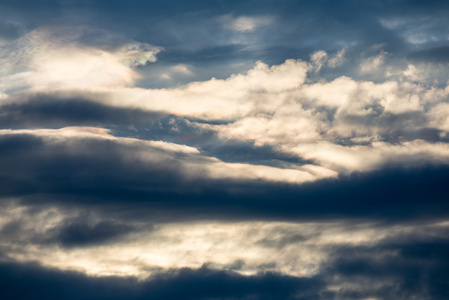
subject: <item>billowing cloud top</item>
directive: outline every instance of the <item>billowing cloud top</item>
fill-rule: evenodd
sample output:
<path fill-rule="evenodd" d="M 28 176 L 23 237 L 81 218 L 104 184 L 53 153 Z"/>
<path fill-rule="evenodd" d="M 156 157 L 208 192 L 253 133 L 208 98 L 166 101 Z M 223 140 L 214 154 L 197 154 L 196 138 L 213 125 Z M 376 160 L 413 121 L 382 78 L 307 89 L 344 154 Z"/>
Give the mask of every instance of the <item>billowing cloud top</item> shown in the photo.
<path fill-rule="evenodd" d="M 28 299 L 32 288 L 38 297 L 49 299 L 118 299 L 123 296 L 138 299 L 446 299 L 449 200 L 449 72 L 447 22 L 448 5 L 438 1 L 410 3 L 381 1 L 376 3 L 321 1 L 311 3 L 231 1 L 224 3 L 145 2 L 105 1 L 72 3 L 54 0 L 37 5 L 31 1 L 4 1 L 0 6 L 0 283 L 0 298 Z M 72 291 L 84 287 L 79 297 Z"/>

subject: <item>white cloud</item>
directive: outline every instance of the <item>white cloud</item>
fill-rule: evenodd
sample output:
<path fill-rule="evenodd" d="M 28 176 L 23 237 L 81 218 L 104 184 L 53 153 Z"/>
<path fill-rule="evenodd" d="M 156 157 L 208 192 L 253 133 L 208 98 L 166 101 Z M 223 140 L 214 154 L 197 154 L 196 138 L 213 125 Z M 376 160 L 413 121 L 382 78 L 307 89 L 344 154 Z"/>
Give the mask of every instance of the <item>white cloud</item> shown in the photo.
<path fill-rule="evenodd" d="M 381 66 L 384 64 L 387 54 L 386 52 L 382 51 L 379 55 L 366 59 L 361 63 L 360 68 L 361 72 L 364 73 L 369 73 L 376 72 L 379 68 Z"/>
<path fill-rule="evenodd" d="M 106 51 L 79 45 L 76 41 L 78 37 L 77 33 L 63 37 L 59 36 L 48 30 L 38 29 L 5 46 L 0 48 L 0 62 L 4 67 L 0 76 L 0 90 L 5 92 L 26 89 L 43 90 L 69 88 L 125 87 L 132 84 L 139 76 L 132 68 L 157 60 L 156 55 L 161 49 L 140 43 L 128 44 L 113 52 Z"/>
<path fill-rule="evenodd" d="M 196 82 L 174 89 L 154 89 L 150 90 L 140 89 L 122 89 L 118 90 L 102 89 L 106 94 L 103 98 L 108 105 L 137 107 L 150 110 L 161 111 L 187 116 L 193 116 L 208 119 L 233 119 L 247 114 L 255 108 L 271 111 L 283 102 L 284 93 L 295 90 L 304 82 L 309 67 L 305 62 L 294 60 L 287 60 L 284 64 L 270 67 L 262 62 L 257 62 L 254 68 L 244 74 L 233 75 L 224 80 L 214 79 L 203 82 Z M 95 93 L 102 90 L 96 89 Z"/>
<path fill-rule="evenodd" d="M 430 110 L 428 114 L 431 126 L 439 129 L 446 132 L 449 132 L 449 103 L 439 103 Z"/>
<path fill-rule="evenodd" d="M 327 61 L 328 57 L 327 53 L 324 51 L 320 50 L 320 51 L 315 52 L 311 55 L 310 59 L 313 65 L 316 72 L 320 71 L 321 68 L 326 61 Z"/>
<path fill-rule="evenodd" d="M 117 50 L 112 53 L 118 60 L 127 66 L 133 68 L 145 65 L 150 62 L 155 62 L 157 58 L 156 59 L 156 54 L 160 52 L 162 48 L 150 46 L 150 45 L 142 43 L 132 43 L 123 46 Z"/>
<path fill-rule="evenodd" d="M 191 74 L 191 72 L 189 68 L 187 68 L 189 67 L 183 64 L 178 64 L 180 65 L 176 65 L 171 68 L 174 72 L 179 73 L 187 74 Z"/>
<path fill-rule="evenodd" d="M 406 167 L 418 167 L 426 164 L 445 165 L 449 165 L 449 145 L 442 143 L 431 143 L 420 140 L 415 140 L 410 142 L 404 142 L 397 145 L 393 145 L 389 143 L 374 141 L 368 146 L 357 145 L 351 146 L 345 146 L 323 141 L 313 144 L 302 144 L 290 149 L 293 153 L 296 153 L 302 157 L 313 160 L 323 167 L 343 173 L 349 173 L 355 171 L 372 171 L 390 165 Z"/>
<path fill-rule="evenodd" d="M 342 49 L 329 59 L 328 63 L 329 67 L 334 68 L 342 65 L 345 59 L 345 54 L 346 50 L 344 49 Z"/>
<path fill-rule="evenodd" d="M 423 78 L 422 77 L 415 65 L 411 64 L 410 63 L 407 67 L 407 68 L 404 72 L 403 70 L 403 75 L 408 79 L 412 80 L 413 81 L 419 81 Z"/>

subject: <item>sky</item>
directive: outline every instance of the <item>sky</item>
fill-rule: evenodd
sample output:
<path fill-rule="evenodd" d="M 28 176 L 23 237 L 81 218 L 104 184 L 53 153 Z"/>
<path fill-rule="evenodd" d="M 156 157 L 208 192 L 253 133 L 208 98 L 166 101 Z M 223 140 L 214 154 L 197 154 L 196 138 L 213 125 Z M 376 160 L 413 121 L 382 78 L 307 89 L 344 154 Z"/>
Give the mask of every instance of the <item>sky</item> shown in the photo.
<path fill-rule="evenodd" d="M 388 0 L 371 1 L 287 0 L 144 1 L 140 0 L 0 0 L 0 299 L 106 299 L 265 300 L 358 299 L 362 300 L 449 299 L 449 244 L 449 11 L 448 1 Z"/>

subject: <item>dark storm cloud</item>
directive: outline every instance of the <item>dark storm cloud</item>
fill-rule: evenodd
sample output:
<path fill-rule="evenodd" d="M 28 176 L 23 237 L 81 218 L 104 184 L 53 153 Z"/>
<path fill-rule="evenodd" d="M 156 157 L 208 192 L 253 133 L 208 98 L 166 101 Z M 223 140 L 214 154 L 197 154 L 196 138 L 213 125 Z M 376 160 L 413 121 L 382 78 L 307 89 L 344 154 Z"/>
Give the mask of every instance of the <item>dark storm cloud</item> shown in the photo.
<path fill-rule="evenodd" d="M 63 272 L 44 268 L 31 264 L 0 263 L 0 286 L 3 296 L 9 299 L 78 299 L 179 299 L 239 299 L 317 299 L 324 285 L 319 279 L 311 278 L 300 278 L 270 273 L 266 273 L 250 276 L 244 276 L 233 272 L 212 270 L 205 267 L 198 269 L 180 269 L 154 276 L 140 283 L 134 278 L 100 277 L 89 277 L 73 272 Z"/>
<path fill-rule="evenodd" d="M 113 183 L 119 190 L 126 186 L 125 190 L 133 186 L 138 190 L 147 183 L 151 183 L 151 189 L 169 185 L 179 180 L 179 176 L 176 172 L 178 163 L 174 159 L 170 162 L 162 160 L 146 166 L 137 160 L 133 163 L 124 159 L 123 151 L 131 150 L 122 148 L 120 144 L 110 141 L 93 140 L 79 141 L 71 145 L 43 145 L 41 139 L 26 135 L 20 135 L 15 137 L 7 136 L 0 137 L 3 153 L 1 163 L 4 168 L 1 177 L 7 182 L 14 185 L 4 184 L 1 192 L 8 194 L 21 191 L 26 193 L 29 189 L 44 193 L 58 190 L 63 193 L 81 193 L 84 189 L 86 193 L 103 190 L 108 195 L 108 186 Z M 21 157 L 13 158 L 7 154 L 12 152 Z"/>

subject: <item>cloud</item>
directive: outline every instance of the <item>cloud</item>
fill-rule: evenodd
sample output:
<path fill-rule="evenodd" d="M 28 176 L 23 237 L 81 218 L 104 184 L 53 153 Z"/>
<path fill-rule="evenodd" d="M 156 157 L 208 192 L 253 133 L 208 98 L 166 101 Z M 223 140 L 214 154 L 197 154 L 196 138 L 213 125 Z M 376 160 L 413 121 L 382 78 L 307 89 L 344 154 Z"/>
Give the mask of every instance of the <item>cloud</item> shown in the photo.
<path fill-rule="evenodd" d="M 94 224 L 89 224 L 83 220 L 78 220 L 80 221 L 73 222 L 64 227 L 56 237 L 59 242 L 64 246 L 70 247 L 71 246 L 89 245 L 106 242 L 132 231 L 132 227 L 122 224 L 117 224 L 113 222 L 104 221 Z"/>
<path fill-rule="evenodd" d="M 0 248 L 4 256 L 13 261 L 27 262 L 36 261 L 45 266 L 65 270 L 75 270 L 93 276 L 136 276 L 144 280 L 158 273 L 181 267 L 199 268 L 204 264 L 216 270 L 232 270 L 240 274 L 253 275 L 263 272 L 277 272 L 294 276 L 312 277 L 322 273 L 335 261 L 339 249 L 361 248 L 365 251 L 378 251 L 380 255 L 397 255 L 389 250 L 401 247 L 401 243 L 412 244 L 447 240 L 448 224 L 435 218 L 415 222 L 409 219 L 410 213 L 404 217 L 394 211 L 410 209 L 404 205 L 400 207 L 395 206 L 392 199 L 385 199 L 392 211 L 382 210 L 378 198 L 384 191 L 374 194 L 372 199 L 357 200 L 347 204 L 338 193 L 352 197 L 355 193 L 346 193 L 350 189 L 338 186 L 328 193 L 340 196 L 339 207 L 347 205 L 346 210 L 354 210 L 351 218 L 336 218 L 337 211 L 330 199 L 317 203 L 317 207 L 329 206 L 330 217 L 317 218 L 307 206 L 302 206 L 299 210 L 306 210 L 305 215 L 288 219 L 284 216 L 295 209 L 294 203 L 287 204 L 281 221 L 276 221 L 274 211 L 283 208 L 271 203 L 267 209 L 268 218 L 252 217 L 248 212 L 239 222 L 231 222 L 227 219 L 216 218 L 211 209 L 200 211 L 200 193 L 196 193 L 197 200 L 182 200 L 189 205 L 179 206 L 176 200 L 159 196 L 155 201 L 146 200 L 146 205 L 134 205 L 132 198 L 122 199 L 122 203 L 110 199 L 102 204 L 98 198 L 90 196 L 90 203 L 82 205 L 79 200 L 71 203 L 67 196 L 61 195 L 65 200 L 51 203 L 40 201 L 2 201 L 2 220 L 0 231 L 3 237 Z M 408 199 L 407 206 L 416 205 L 418 211 L 428 217 L 430 212 L 424 211 L 419 196 L 415 199 Z M 217 201 L 213 204 L 220 211 L 227 209 L 228 216 L 242 213 L 241 209 L 230 210 Z M 364 207 L 378 215 L 371 219 L 358 220 Z M 251 197 L 238 200 L 247 202 L 253 209 L 257 209 Z M 311 193 L 311 198 L 323 198 L 324 194 L 316 191 Z M 307 197 L 307 193 L 296 191 L 295 196 L 302 198 Z M 359 189 L 366 192 L 367 183 L 359 184 Z M 173 214 L 175 203 L 182 214 Z M 439 202 L 425 199 L 426 204 Z M 393 220 L 385 222 L 388 213 Z M 318 201 L 310 198 L 311 204 Z M 164 206 L 173 212 L 164 211 Z M 196 194 L 182 194 L 190 197 Z M 263 202 L 261 197 L 256 201 Z M 362 208 L 354 208 L 355 204 Z M 439 205 L 440 213 L 443 206 Z M 313 223 L 307 216 L 312 217 Z"/>
<path fill-rule="evenodd" d="M 77 41 L 81 34 L 73 28 L 66 36 L 61 37 L 60 32 L 47 29 L 37 29 L 11 43 L 2 46 L 0 50 L 0 61 L 5 64 L 0 84 L 0 89 L 7 92 L 28 89 L 40 90 L 74 88 L 105 87 L 123 87 L 131 84 L 139 77 L 132 68 L 140 65 L 144 65 L 148 62 L 154 62 L 160 49 L 146 44 L 138 43 L 124 45 L 113 52 L 81 46 Z"/>
<path fill-rule="evenodd" d="M 334 283 L 341 286 L 337 295 L 346 298 L 370 297 L 377 298 L 402 299 L 416 296 L 424 298 L 445 299 L 447 293 L 443 288 L 447 283 L 442 274 L 447 271 L 448 266 L 445 260 L 445 252 L 447 248 L 447 231 L 439 231 L 436 237 L 427 235 L 421 236 L 419 232 L 416 237 L 404 240 L 400 239 L 396 241 L 387 240 L 377 246 L 371 247 L 358 246 L 352 247 L 346 247 L 336 250 L 333 262 L 328 267 L 327 271 L 338 280 Z M 345 283 L 351 281 L 350 285 Z M 370 281 L 370 285 L 365 284 Z"/>
<path fill-rule="evenodd" d="M 334 56 L 329 59 L 328 63 L 329 67 L 334 68 L 338 66 L 342 65 L 345 59 L 344 54 L 345 56 L 345 49 L 341 49 L 341 50 L 337 52 Z"/>
<path fill-rule="evenodd" d="M 206 267 L 195 269 L 184 268 L 161 274 L 147 281 L 139 282 L 133 278 L 101 277 L 97 278 L 87 277 L 75 272 L 61 272 L 29 264 L 20 265 L 8 263 L 2 263 L 0 270 L 0 275 L 6 284 L 2 287 L 3 295 L 19 299 L 25 299 L 31 296 L 29 291 L 33 289 L 33 295 L 47 299 L 57 299 L 63 297 L 67 299 L 114 299 L 121 299 L 125 297 L 129 299 L 177 299 L 181 293 L 184 299 L 209 299 L 219 297 L 223 299 L 254 297 L 258 299 L 288 298 L 299 299 L 314 299 L 324 284 L 318 279 L 300 278 L 281 275 L 274 273 L 268 273 L 251 276 L 243 276 L 232 272 L 210 270 Z"/>
<path fill-rule="evenodd" d="M 256 105 L 271 107 L 278 102 L 271 103 L 265 98 L 272 93 L 275 94 L 294 89 L 302 84 L 306 77 L 308 67 L 305 62 L 294 60 L 288 60 L 282 65 L 270 67 L 266 64 L 259 62 L 246 74 L 236 74 L 224 80 L 214 78 L 204 82 L 194 82 L 182 87 L 171 89 L 144 89 L 134 88 L 114 90 L 103 89 L 98 91 L 105 94 L 105 103 L 115 106 L 126 107 L 134 107 L 148 110 L 157 111 L 203 119 L 231 119 L 237 116 L 246 114 Z"/>
<path fill-rule="evenodd" d="M 30 147 L 25 152 L 34 151 L 34 158 L 24 158 L 17 172 L 8 174 L 12 178 L 19 180 L 24 169 L 31 168 L 27 173 L 33 176 L 41 177 L 38 173 L 31 172 L 32 168 L 48 170 L 50 175 L 48 183 L 52 186 L 63 179 L 57 175 L 59 167 L 74 173 L 70 176 L 83 176 L 92 183 L 87 183 L 86 188 L 90 185 L 102 174 L 118 182 L 122 180 L 121 167 L 133 174 L 127 181 L 133 185 L 132 180 L 142 181 L 138 178 L 146 173 L 145 179 L 148 183 L 155 180 L 149 187 L 158 189 L 159 184 L 167 187 L 176 183 L 182 189 L 190 189 L 188 185 L 198 180 L 202 181 L 217 180 L 246 181 L 266 180 L 276 182 L 287 182 L 291 183 L 313 181 L 320 178 L 335 176 L 335 172 L 329 171 L 313 166 L 293 166 L 284 168 L 242 163 L 227 163 L 215 158 L 204 155 L 196 148 L 188 146 L 158 141 L 145 141 L 137 139 L 115 137 L 109 134 L 107 129 L 87 127 L 68 127 L 57 130 L 51 129 L 25 130 L 0 130 L 1 141 L 8 147 L 14 148 L 24 143 L 30 143 Z M 55 162 L 56 156 L 61 166 L 56 168 Z M 72 163 L 78 160 L 78 164 Z M 4 160 L 5 166 L 8 161 Z"/>
<path fill-rule="evenodd" d="M 0 267 L 0 275 L 4 286 L 2 290 L 5 294 L 17 298 L 26 297 L 29 291 L 28 286 L 34 286 L 33 294 L 49 299 L 58 298 L 63 293 L 86 299 L 95 298 L 113 299 L 126 294 L 129 299 L 142 299 L 148 297 L 155 299 L 175 299 L 181 291 L 186 299 L 208 299 L 212 297 L 244 297 L 250 295 L 258 299 L 289 298 L 295 299 L 336 298 L 357 299 L 361 297 L 370 298 L 404 299 L 413 296 L 443 300 L 447 295 L 445 274 L 448 268 L 447 262 L 448 232 L 447 222 L 431 224 L 411 224 L 393 225 L 361 223 L 295 224 L 280 223 L 276 224 L 204 224 L 175 226 L 171 225 L 155 232 L 161 236 L 152 237 L 151 242 L 144 247 L 147 254 L 149 248 L 157 252 L 157 243 L 170 243 L 189 248 L 191 242 L 199 250 L 196 260 L 211 259 L 202 255 L 203 248 L 210 252 L 234 250 L 232 254 L 244 254 L 249 243 L 282 254 L 271 267 L 285 259 L 295 267 L 294 258 L 316 259 L 320 266 L 316 273 L 297 276 L 268 271 L 245 275 L 241 273 L 255 256 L 235 261 L 226 267 L 239 266 L 236 271 L 225 269 L 218 270 L 213 262 L 190 268 L 181 267 L 164 269 L 153 268 L 154 275 L 139 279 L 125 274 L 118 276 L 105 276 L 104 272 L 91 277 L 73 270 L 50 268 L 34 263 L 19 263 L 3 258 Z M 123 257 L 117 249 L 110 252 L 105 248 L 98 248 L 89 253 L 89 259 L 107 259 L 107 265 L 113 268 L 113 261 L 107 256 L 115 254 L 117 259 Z M 65 263 L 72 263 L 84 255 L 81 251 L 66 256 Z M 275 250 L 270 241 L 283 241 L 282 252 Z M 236 251 L 228 242 L 243 243 L 241 251 Z M 291 234 L 300 232 L 304 235 L 299 238 Z M 53 257 L 58 259 L 58 252 L 53 251 Z M 253 253 L 263 254 L 263 248 Z M 134 257 L 133 262 L 143 266 Z M 71 293 L 72 289 L 78 289 L 76 294 Z M 205 285 L 212 288 L 199 288 Z M 226 235 L 233 238 L 223 239 Z M 190 251 L 182 251 L 188 255 Z M 170 247 L 163 248 L 172 251 Z M 16 288 L 19 283 L 22 288 Z"/>
<path fill-rule="evenodd" d="M 233 17 L 229 15 L 227 15 L 220 17 L 220 21 L 226 29 L 232 30 L 238 32 L 250 32 L 255 30 L 261 27 L 270 25 L 273 21 L 271 17 L 263 16 L 259 16 L 255 17 L 251 16 L 245 16 Z"/>
<path fill-rule="evenodd" d="M 316 72 L 320 71 L 321 67 L 322 67 L 323 63 L 327 61 L 327 54 L 326 52 L 321 50 L 322 51 L 318 51 L 312 54 L 310 59 L 313 65 Z"/>
<path fill-rule="evenodd" d="M 153 123 L 164 117 L 163 114 L 146 111 L 139 109 L 112 107 L 88 98 L 80 92 L 69 91 L 71 92 L 17 94 L 5 97 L 1 106 L 2 116 L 0 123 L 1 128 L 29 129 L 38 128 L 59 128 L 73 126 L 81 126 L 98 127 L 106 125 L 114 129 L 126 127 L 132 124 L 136 124 L 136 126 L 148 128 Z"/>
<path fill-rule="evenodd" d="M 379 68 L 379 67 L 383 65 L 386 57 L 387 53 L 382 51 L 380 54 L 374 57 L 367 59 L 361 64 L 360 69 L 362 73 L 367 73 L 376 72 Z"/>
<path fill-rule="evenodd" d="M 343 76 L 330 81 L 311 82 L 307 77 L 314 69 L 306 61 L 288 60 L 283 64 L 271 67 L 261 62 L 245 74 L 234 75 L 225 80 L 213 79 L 171 89 L 114 88 L 97 87 L 76 93 L 78 98 L 89 99 L 89 103 L 99 103 L 97 108 L 112 111 L 128 111 L 134 115 L 153 115 L 152 120 L 147 126 L 141 122 L 145 129 L 153 128 L 157 117 L 166 114 L 174 116 L 178 119 L 187 119 L 188 126 L 183 129 L 195 132 L 209 132 L 223 144 L 231 144 L 235 141 L 252 144 L 256 147 L 267 146 L 287 156 L 296 156 L 297 160 L 313 162 L 307 166 L 300 165 L 277 169 L 267 166 L 253 166 L 247 169 L 245 164 L 232 164 L 233 172 L 229 172 L 230 165 L 217 161 L 208 165 L 207 174 L 214 178 L 262 178 L 270 180 L 301 182 L 333 176 L 338 173 L 376 170 L 393 161 L 398 165 L 447 164 L 445 132 L 444 109 L 436 111 L 437 107 L 442 108 L 447 95 L 446 89 L 433 86 L 427 87 L 416 81 L 404 81 L 404 76 L 378 83 L 367 81 L 359 81 Z M 3 102 L 3 106 L 10 123 L 21 115 L 21 111 L 28 105 L 27 99 L 19 105 L 16 98 L 28 99 L 35 96 L 24 93 Z M 57 91 L 52 97 L 73 98 L 72 91 Z M 181 137 L 183 133 L 171 125 L 160 134 L 167 136 L 167 129 Z M 128 124 L 121 125 L 129 135 L 132 127 L 137 130 L 133 121 L 129 119 Z M 194 138 L 184 138 L 184 143 L 199 147 Z M 45 123 L 49 121 L 49 111 L 46 107 Z M 57 119 L 71 118 L 72 112 L 68 112 L 63 118 Z M 84 117 L 86 121 L 75 121 L 75 125 L 89 120 Z M 214 124 L 214 120 L 221 120 L 220 124 Z M 400 73 L 408 74 L 408 69 Z"/>
<path fill-rule="evenodd" d="M 121 62 L 130 67 L 133 68 L 140 66 L 143 66 L 150 62 L 156 62 L 156 54 L 162 49 L 155 47 L 153 47 L 147 44 L 137 43 L 132 44 L 128 44 L 123 46 L 114 52 L 114 56 L 116 56 Z"/>
<path fill-rule="evenodd" d="M 417 218 L 425 214 L 443 216 L 447 213 L 444 202 L 447 193 L 442 182 L 447 174 L 447 168 L 442 167 L 437 157 L 427 156 L 418 164 L 405 163 L 422 155 L 417 147 L 410 160 L 406 147 L 394 156 L 402 159 L 399 163 L 389 160 L 391 169 L 386 165 L 376 172 L 342 172 L 337 176 L 325 177 L 330 173 L 305 162 L 272 162 L 273 166 L 245 163 L 227 163 L 203 154 L 195 148 L 171 143 L 112 137 L 106 130 L 87 128 L 67 128 L 63 130 L 19 131 L 13 134 L 4 132 L 1 137 L 3 170 L 0 174 L 3 183 L 1 191 L 3 198 L 17 198 L 28 203 L 68 203 L 84 205 L 129 205 L 130 213 L 140 205 L 147 206 L 146 212 L 149 217 L 159 219 L 173 218 L 190 219 L 211 217 L 232 220 L 262 218 L 321 218 L 362 216 L 366 218 L 401 219 L 413 216 Z M 340 166 L 342 162 L 321 156 L 330 167 Z M 370 155 L 366 160 L 357 161 L 363 166 L 372 164 Z M 323 149 L 313 149 L 320 156 Z M 446 152 L 443 147 L 441 157 Z M 429 166 L 429 161 L 436 162 Z"/>

